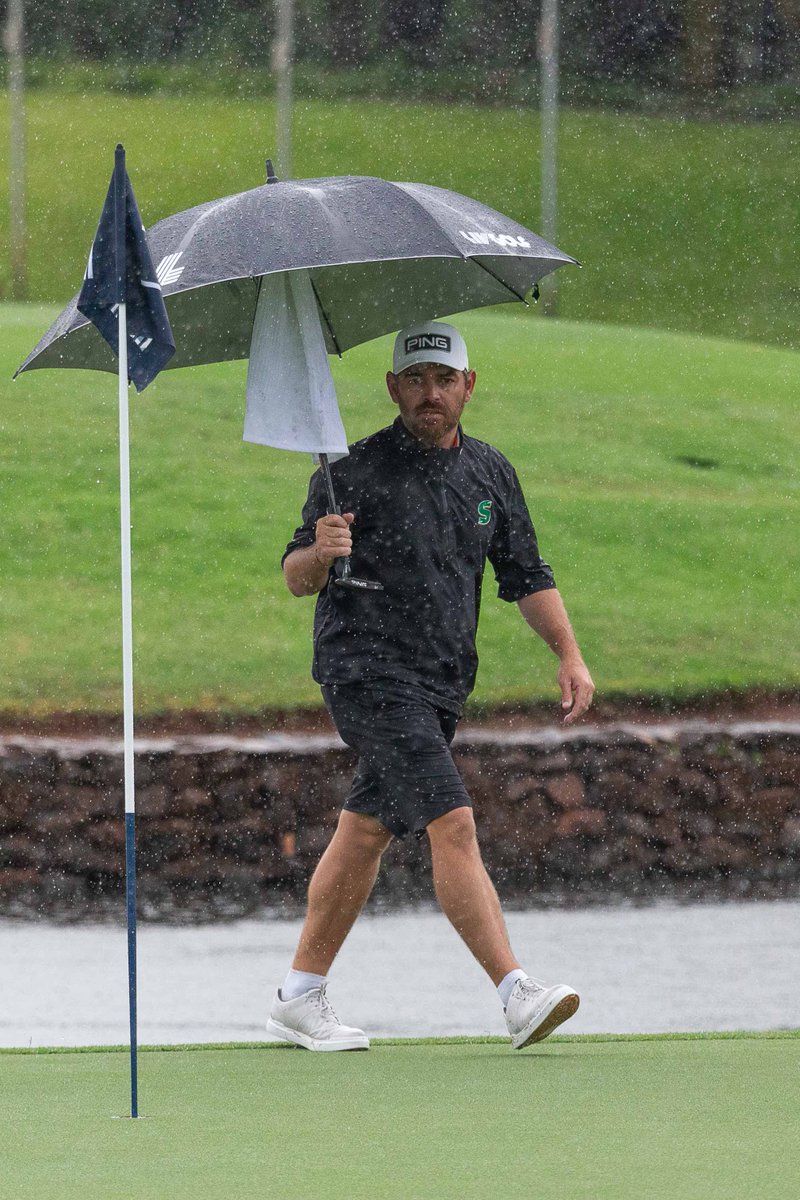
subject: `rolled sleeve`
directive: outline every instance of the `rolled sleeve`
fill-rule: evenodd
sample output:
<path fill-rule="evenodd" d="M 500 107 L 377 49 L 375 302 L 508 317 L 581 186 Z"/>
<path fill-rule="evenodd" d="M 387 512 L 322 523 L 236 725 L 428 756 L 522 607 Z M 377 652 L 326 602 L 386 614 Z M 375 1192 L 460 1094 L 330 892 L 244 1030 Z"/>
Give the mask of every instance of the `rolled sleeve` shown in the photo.
<path fill-rule="evenodd" d="M 510 480 L 498 522 L 488 552 L 488 557 L 495 571 L 499 598 L 508 602 L 515 602 L 527 595 L 556 587 L 552 568 L 541 558 L 535 531 L 516 472 L 509 465 Z"/>
<path fill-rule="evenodd" d="M 281 561 L 281 567 L 290 553 L 298 549 L 313 545 L 316 538 L 316 522 L 327 513 L 326 495 L 321 473 L 317 471 L 310 479 L 307 499 L 302 511 L 301 524 L 295 531 L 282 556 Z"/>

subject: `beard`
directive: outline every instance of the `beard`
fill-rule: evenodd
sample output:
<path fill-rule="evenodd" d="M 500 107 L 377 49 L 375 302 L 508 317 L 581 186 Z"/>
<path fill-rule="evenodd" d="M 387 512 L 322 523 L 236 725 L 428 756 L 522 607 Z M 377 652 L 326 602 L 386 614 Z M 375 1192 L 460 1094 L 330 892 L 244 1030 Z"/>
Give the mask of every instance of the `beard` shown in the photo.
<path fill-rule="evenodd" d="M 425 405 L 411 413 L 403 414 L 404 421 L 412 434 L 425 444 L 432 447 L 436 445 L 450 433 L 455 434 L 464 405 L 457 404 L 449 406 Z"/>

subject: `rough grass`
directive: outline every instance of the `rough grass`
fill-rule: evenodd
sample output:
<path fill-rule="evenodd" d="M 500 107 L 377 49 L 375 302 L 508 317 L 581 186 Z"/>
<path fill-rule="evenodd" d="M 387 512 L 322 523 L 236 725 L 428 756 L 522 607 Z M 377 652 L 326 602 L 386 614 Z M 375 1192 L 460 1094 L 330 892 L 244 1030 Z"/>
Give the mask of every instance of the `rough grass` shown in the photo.
<path fill-rule="evenodd" d="M 798 346 L 800 299 L 795 267 L 798 221 L 796 198 L 797 120 L 747 124 L 564 110 L 560 130 L 559 245 L 586 264 L 583 271 L 561 271 L 561 313 L 567 318 L 652 326 Z M 263 158 L 275 150 L 274 102 L 203 96 L 131 96 L 42 90 L 31 93 L 28 104 L 31 299 L 63 301 L 77 290 L 111 171 L 113 146 L 122 139 L 146 224 L 188 206 L 263 183 Z M 470 194 L 536 229 L 539 224 L 539 124 L 536 110 L 358 100 L 302 100 L 295 106 L 294 175 L 363 174 L 423 181 Z M 6 240 L 7 139 L 0 139 L 0 247 Z M 8 280 L 7 256 L 0 251 L 0 296 Z M 0 125 L 7 121 L 7 100 L 1 96 Z"/>
<path fill-rule="evenodd" d="M 459 318 L 478 368 L 478 388 L 467 414 L 467 430 L 500 446 L 518 466 L 545 556 L 552 562 L 598 685 L 605 692 L 694 693 L 728 687 L 796 685 L 800 678 L 796 617 L 798 483 L 797 353 L 749 344 L 529 318 L 521 313 L 480 313 Z M 189 707 L 242 710 L 319 701 L 309 674 L 312 602 L 288 596 L 278 568 L 278 558 L 298 518 L 312 464 L 306 457 L 243 444 L 244 364 L 163 373 L 150 390 L 132 401 L 134 597 L 137 706 L 140 712 Z M 0 642 L 3 666 L 0 707 L 36 710 L 116 709 L 120 705 L 116 389 L 112 375 L 46 370 L 7 380 L 52 316 L 52 309 L 7 306 L 0 310 L 0 572 Z M 514 607 L 497 601 L 489 572 L 479 640 L 482 663 L 476 698 L 483 701 L 555 697 L 555 659 L 524 625 Z M 346 427 L 353 440 L 388 422 L 395 415 L 382 383 L 390 343 L 384 339 L 348 353 L 334 368 Z"/>
<path fill-rule="evenodd" d="M 114 1120 L 126 1114 L 128 1063 L 125 1053 L 3 1055 L 0 1059 L 4 1132 L 4 1190 L 16 1200 L 65 1200 L 111 1196 L 132 1200 L 163 1196 L 186 1200 L 272 1195 L 298 1200 L 314 1195 L 330 1200 L 483 1199 L 488 1196 L 564 1195 L 574 1200 L 675 1200 L 726 1200 L 734 1194 L 786 1200 L 795 1195 L 800 1137 L 796 1114 L 800 1099 L 800 1040 L 792 1034 L 761 1037 L 553 1040 L 519 1054 L 496 1042 L 378 1044 L 369 1054 L 312 1055 L 287 1048 L 217 1048 L 198 1053 L 185 1049 L 143 1054 L 140 1059 L 140 1121 Z"/>

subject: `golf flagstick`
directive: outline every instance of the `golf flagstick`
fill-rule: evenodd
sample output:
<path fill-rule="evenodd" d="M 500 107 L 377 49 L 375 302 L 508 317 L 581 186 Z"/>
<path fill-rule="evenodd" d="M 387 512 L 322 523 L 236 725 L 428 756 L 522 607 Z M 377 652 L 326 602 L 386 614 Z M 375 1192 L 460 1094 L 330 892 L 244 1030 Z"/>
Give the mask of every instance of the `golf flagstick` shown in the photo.
<path fill-rule="evenodd" d="M 138 1117 L 137 1068 L 136 897 L 132 631 L 128 379 L 141 391 L 150 384 L 176 351 L 162 292 L 133 190 L 126 171 L 124 147 L 116 145 L 114 167 L 76 306 L 78 312 L 92 323 L 118 359 L 119 457 L 124 739 L 124 790 L 131 1088 L 131 1117 Z"/>
<path fill-rule="evenodd" d="M 124 756 L 124 790 L 127 933 L 129 1000 L 131 1101 L 131 1118 L 138 1117 L 137 1056 L 137 970 L 135 800 L 133 728 L 132 598 L 130 527 L 130 488 L 126 304 L 122 302 L 119 308 L 120 364 L 119 385 L 119 433 L 122 617 Z"/>
<path fill-rule="evenodd" d="M 130 481 L 128 391 L 128 355 L 127 336 L 125 210 L 125 152 L 119 145 L 115 153 L 114 194 L 114 228 L 118 313 L 118 367 L 121 569 L 123 680 L 125 844 L 130 1053 L 131 1117 L 138 1118 L 138 1083 L 136 903 L 135 804 L 133 726 L 133 691 Z"/>

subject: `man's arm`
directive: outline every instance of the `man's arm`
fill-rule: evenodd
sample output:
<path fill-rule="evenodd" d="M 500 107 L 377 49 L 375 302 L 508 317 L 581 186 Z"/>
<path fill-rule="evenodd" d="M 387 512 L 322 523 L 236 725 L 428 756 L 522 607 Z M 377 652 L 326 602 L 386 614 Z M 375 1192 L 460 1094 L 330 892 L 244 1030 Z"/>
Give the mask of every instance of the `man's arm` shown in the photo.
<path fill-rule="evenodd" d="M 331 514 L 318 519 L 315 528 L 315 543 L 301 547 L 288 554 L 283 565 L 284 576 L 290 592 L 297 597 L 316 594 L 327 584 L 330 569 L 336 558 L 349 556 L 352 551 L 352 539 L 349 527 L 354 519 L 353 513 L 346 513 L 342 516 Z"/>
<path fill-rule="evenodd" d="M 523 597 L 516 602 L 527 623 L 547 644 L 561 660 L 558 679 L 562 695 L 562 709 L 569 710 L 563 724 L 573 724 L 590 706 L 595 686 L 581 654 L 562 599 L 557 589 L 547 588 Z"/>

